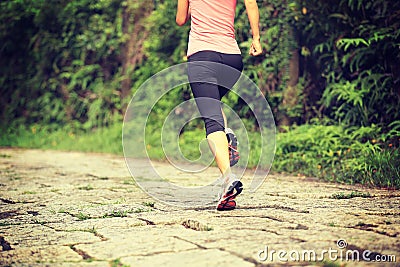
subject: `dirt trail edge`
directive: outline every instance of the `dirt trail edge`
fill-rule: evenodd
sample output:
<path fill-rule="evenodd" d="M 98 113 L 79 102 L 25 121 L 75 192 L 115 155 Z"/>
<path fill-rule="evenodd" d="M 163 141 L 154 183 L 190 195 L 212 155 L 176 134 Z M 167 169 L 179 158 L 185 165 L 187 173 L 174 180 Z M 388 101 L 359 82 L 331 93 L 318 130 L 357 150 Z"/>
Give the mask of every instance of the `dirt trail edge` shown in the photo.
<path fill-rule="evenodd" d="M 147 195 L 133 181 L 122 157 L 101 154 L 0 148 L 0 266 L 223 266 L 311 265 L 348 266 L 400 266 L 400 192 L 374 189 L 323 182 L 316 179 L 290 176 L 270 175 L 257 192 L 251 193 L 245 191 L 237 198 L 238 209 L 227 212 L 218 212 L 212 207 L 193 209 L 170 206 L 158 202 Z M 182 176 L 167 163 L 156 163 L 171 177 Z M 217 173 L 216 168 L 209 168 L 208 172 Z M 201 179 L 201 174 L 196 174 L 193 179 Z"/>

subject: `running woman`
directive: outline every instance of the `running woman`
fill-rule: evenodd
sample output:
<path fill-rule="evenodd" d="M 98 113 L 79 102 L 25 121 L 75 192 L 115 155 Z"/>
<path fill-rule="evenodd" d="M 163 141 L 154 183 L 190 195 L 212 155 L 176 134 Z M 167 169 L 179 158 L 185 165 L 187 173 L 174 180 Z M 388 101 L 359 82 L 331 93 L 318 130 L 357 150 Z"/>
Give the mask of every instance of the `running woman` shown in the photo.
<path fill-rule="evenodd" d="M 231 129 L 227 128 L 225 115 L 221 107 L 221 99 L 238 80 L 243 67 L 241 52 L 235 39 L 234 23 L 237 0 L 178 0 L 176 19 L 177 25 L 182 26 L 191 18 L 191 27 L 187 55 L 189 63 L 188 74 L 190 85 L 200 113 L 205 123 L 207 140 L 223 178 L 223 186 L 217 206 L 217 210 L 233 210 L 236 206 L 235 197 L 242 192 L 242 184 L 231 171 L 230 167 L 237 163 L 239 157 L 237 149 L 237 139 Z M 259 13 L 256 0 L 244 0 L 252 32 L 253 38 L 249 54 L 255 56 L 262 54 L 259 29 Z M 217 67 L 220 63 L 237 70 L 226 73 L 230 68 Z M 216 62 L 208 65 L 207 62 Z M 218 85 L 223 83 L 225 86 Z"/>

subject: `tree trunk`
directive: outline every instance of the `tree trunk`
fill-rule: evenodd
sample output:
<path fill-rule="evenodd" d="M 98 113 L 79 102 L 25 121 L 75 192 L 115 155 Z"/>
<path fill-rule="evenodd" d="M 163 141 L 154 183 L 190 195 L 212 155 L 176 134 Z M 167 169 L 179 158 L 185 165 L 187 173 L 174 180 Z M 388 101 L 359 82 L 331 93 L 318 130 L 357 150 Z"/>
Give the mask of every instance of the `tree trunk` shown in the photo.
<path fill-rule="evenodd" d="M 291 54 L 291 58 L 289 64 L 289 80 L 287 86 L 283 92 L 282 110 L 286 111 L 293 108 L 298 104 L 299 100 L 299 94 L 297 89 L 297 85 L 299 80 L 299 54 L 298 49 L 294 49 Z M 292 119 L 286 112 L 281 114 L 280 125 L 287 126 L 292 124 Z"/>
<path fill-rule="evenodd" d="M 124 36 L 126 36 L 127 40 L 123 45 L 121 51 L 121 58 L 123 79 L 121 85 L 121 98 L 123 99 L 127 97 L 131 94 L 132 80 L 131 75 L 137 66 L 143 59 L 144 53 L 143 48 L 143 44 L 148 34 L 146 29 L 142 20 L 149 16 L 153 9 L 152 2 L 141 0 L 137 3 L 138 0 L 129 0 L 127 5 L 123 8 L 122 15 L 122 28 Z"/>

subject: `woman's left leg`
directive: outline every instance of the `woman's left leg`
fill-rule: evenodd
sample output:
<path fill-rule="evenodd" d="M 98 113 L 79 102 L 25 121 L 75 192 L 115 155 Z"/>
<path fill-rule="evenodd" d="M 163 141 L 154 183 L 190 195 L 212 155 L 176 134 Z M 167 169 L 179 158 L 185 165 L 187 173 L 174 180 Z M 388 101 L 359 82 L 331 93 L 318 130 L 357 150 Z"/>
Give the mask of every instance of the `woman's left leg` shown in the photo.
<path fill-rule="evenodd" d="M 243 66 L 241 55 L 236 55 L 226 54 L 209 51 L 201 51 L 189 57 L 189 64 L 188 68 L 189 78 L 191 82 L 191 88 L 201 115 L 204 119 L 207 139 L 211 150 L 213 153 L 217 164 L 223 176 L 227 179 L 231 172 L 231 159 L 235 155 L 230 156 L 231 152 L 237 154 L 237 151 L 229 151 L 227 136 L 225 130 L 227 124 L 226 117 L 222 109 L 220 101 L 223 96 L 228 93 L 240 77 Z M 209 64 L 206 62 L 214 62 L 224 65 L 213 64 Z"/>

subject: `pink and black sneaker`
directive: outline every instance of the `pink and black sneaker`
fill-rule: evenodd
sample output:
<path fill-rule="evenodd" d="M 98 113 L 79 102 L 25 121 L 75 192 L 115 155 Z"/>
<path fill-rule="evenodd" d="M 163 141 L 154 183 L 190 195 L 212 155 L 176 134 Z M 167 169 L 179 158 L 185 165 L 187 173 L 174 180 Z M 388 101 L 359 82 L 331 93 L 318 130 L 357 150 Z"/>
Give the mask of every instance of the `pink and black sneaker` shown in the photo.
<path fill-rule="evenodd" d="M 236 176 L 231 174 L 230 178 L 226 184 L 217 205 L 217 210 L 222 211 L 235 209 L 236 205 L 236 203 L 234 200 L 238 194 L 239 195 L 242 191 L 243 189 L 243 185 L 241 181 L 236 178 Z"/>

